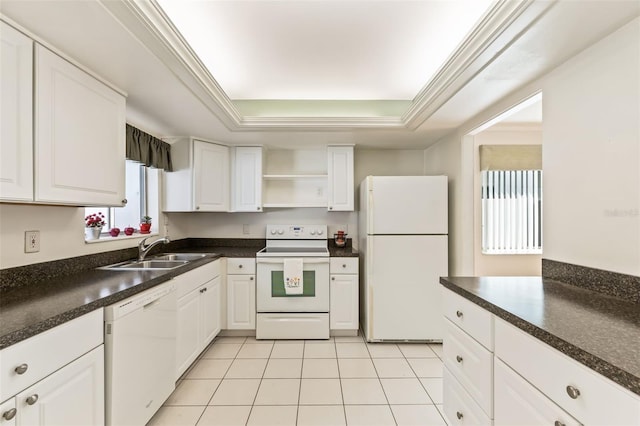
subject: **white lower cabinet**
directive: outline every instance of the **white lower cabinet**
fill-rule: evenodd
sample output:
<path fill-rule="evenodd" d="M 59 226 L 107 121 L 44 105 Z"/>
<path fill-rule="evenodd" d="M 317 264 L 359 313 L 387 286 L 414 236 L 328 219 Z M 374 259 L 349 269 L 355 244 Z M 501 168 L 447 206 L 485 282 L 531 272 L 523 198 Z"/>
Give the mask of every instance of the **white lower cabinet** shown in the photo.
<path fill-rule="evenodd" d="M 443 403 L 445 412 L 451 423 L 459 425 L 492 424 L 494 403 L 493 398 L 494 385 L 493 380 L 493 315 L 485 310 L 447 289 L 443 289 L 445 336 L 443 340 L 443 361 L 445 366 Z"/>
<path fill-rule="evenodd" d="M 358 268 L 358 258 L 330 258 L 330 330 L 353 330 L 357 332 L 359 325 L 359 291 Z"/>
<path fill-rule="evenodd" d="M 221 330 L 221 281 L 220 277 L 217 277 L 202 287 L 202 294 L 201 298 L 202 314 L 203 345 L 206 346 L 218 335 Z"/>
<path fill-rule="evenodd" d="M 493 415 L 493 354 L 450 321 L 445 320 L 446 340 L 443 348 L 444 364 L 462 385 L 469 394 L 491 419 Z"/>
<path fill-rule="evenodd" d="M 221 325 L 221 304 L 220 261 L 218 260 L 201 267 L 185 273 L 174 278 L 176 282 L 178 294 L 177 311 L 177 337 L 176 360 L 176 380 L 184 373 L 202 351 L 217 335 L 220 331 Z"/>
<path fill-rule="evenodd" d="M 450 425 L 470 425 L 468 426 L 492 425 L 492 421 L 468 393 L 445 365 L 443 377 L 444 386 L 443 395 L 443 409 Z"/>
<path fill-rule="evenodd" d="M 0 351 L 0 402 L 0 426 L 15 425 L 75 425 L 79 426 L 104 424 L 104 373 L 103 316 L 103 310 L 99 309 L 27 339 Z"/>
<path fill-rule="evenodd" d="M 555 404 L 581 424 L 590 425 L 640 425 L 640 397 L 521 330 L 503 320 L 495 319 L 495 353 L 498 358 Z M 542 411 L 544 406 L 536 403 L 535 408 Z"/>
<path fill-rule="evenodd" d="M 447 289 L 443 291 L 447 329 L 444 342 L 444 410 L 450 424 L 461 425 L 494 424 L 498 426 L 553 425 L 558 426 L 583 425 L 640 425 L 640 397 L 534 337 Z"/>
<path fill-rule="evenodd" d="M 494 425 L 499 426 L 523 426 L 552 425 L 579 426 L 580 422 L 574 419 L 505 364 L 496 358 L 494 369 L 495 392 L 494 393 L 495 409 Z"/>
<path fill-rule="evenodd" d="M 15 397 L 8 400 L 0 404 L 0 425 L 5 426 L 15 426 L 17 419 L 17 413 Z"/>
<path fill-rule="evenodd" d="M 104 424 L 104 346 L 102 345 L 32 386 L 16 396 L 16 402 L 17 416 L 16 425 L 75 425 L 79 426 Z"/>
<path fill-rule="evenodd" d="M 227 329 L 234 330 L 256 330 L 256 280 L 255 273 L 256 263 L 254 258 L 228 258 L 227 263 Z"/>
<path fill-rule="evenodd" d="M 255 275 L 227 275 L 227 329 L 255 329 L 256 308 L 255 307 L 255 295 L 256 291 L 255 284 Z"/>

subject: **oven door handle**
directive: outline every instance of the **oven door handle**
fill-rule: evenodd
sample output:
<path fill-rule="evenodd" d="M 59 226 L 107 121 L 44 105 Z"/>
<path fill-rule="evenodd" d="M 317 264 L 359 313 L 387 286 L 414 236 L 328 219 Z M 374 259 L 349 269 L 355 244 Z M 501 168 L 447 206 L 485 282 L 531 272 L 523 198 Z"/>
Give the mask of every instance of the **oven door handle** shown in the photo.
<path fill-rule="evenodd" d="M 303 257 L 303 264 L 326 264 L 330 263 L 330 259 L 328 257 L 324 258 L 309 258 Z M 271 264 L 283 264 L 285 259 L 281 258 L 256 258 L 256 263 Z"/>

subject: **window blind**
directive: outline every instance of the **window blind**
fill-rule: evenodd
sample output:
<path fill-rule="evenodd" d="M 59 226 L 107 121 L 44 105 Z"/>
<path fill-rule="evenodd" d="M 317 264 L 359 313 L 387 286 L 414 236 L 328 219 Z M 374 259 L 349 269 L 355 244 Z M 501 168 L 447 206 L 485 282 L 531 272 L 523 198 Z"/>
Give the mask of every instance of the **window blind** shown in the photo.
<path fill-rule="evenodd" d="M 533 254 L 542 252 L 542 229 L 541 225 L 542 189 L 542 170 L 485 170 L 481 172 L 482 178 L 482 252 L 486 254 Z"/>

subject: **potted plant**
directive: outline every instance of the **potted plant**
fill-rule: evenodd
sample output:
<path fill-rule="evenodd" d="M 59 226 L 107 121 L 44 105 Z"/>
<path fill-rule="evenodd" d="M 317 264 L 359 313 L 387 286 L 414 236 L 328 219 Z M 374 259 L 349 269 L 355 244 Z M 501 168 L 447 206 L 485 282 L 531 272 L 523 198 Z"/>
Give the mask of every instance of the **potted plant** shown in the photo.
<path fill-rule="evenodd" d="M 149 234 L 151 229 L 152 223 L 152 218 L 149 216 L 144 215 L 141 219 L 140 228 L 140 233 L 143 234 Z"/>
<path fill-rule="evenodd" d="M 104 216 L 101 212 L 97 212 L 89 215 L 85 217 L 85 239 L 90 240 L 99 239 L 102 228 L 105 224 Z"/>

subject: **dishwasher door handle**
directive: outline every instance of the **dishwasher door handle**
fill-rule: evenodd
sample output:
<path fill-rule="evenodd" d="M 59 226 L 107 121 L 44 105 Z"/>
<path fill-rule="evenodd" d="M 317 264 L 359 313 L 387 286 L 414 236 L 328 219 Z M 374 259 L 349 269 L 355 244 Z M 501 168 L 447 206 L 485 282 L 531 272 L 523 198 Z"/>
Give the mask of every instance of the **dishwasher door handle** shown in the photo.
<path fill-rule="evenodd" d="M 146 309 L 147 309 L 151 307 L 155 304 L 161 299 L 159 298 L 153 300 L 152 301 L 147 303 L 141 308 Z"/>

